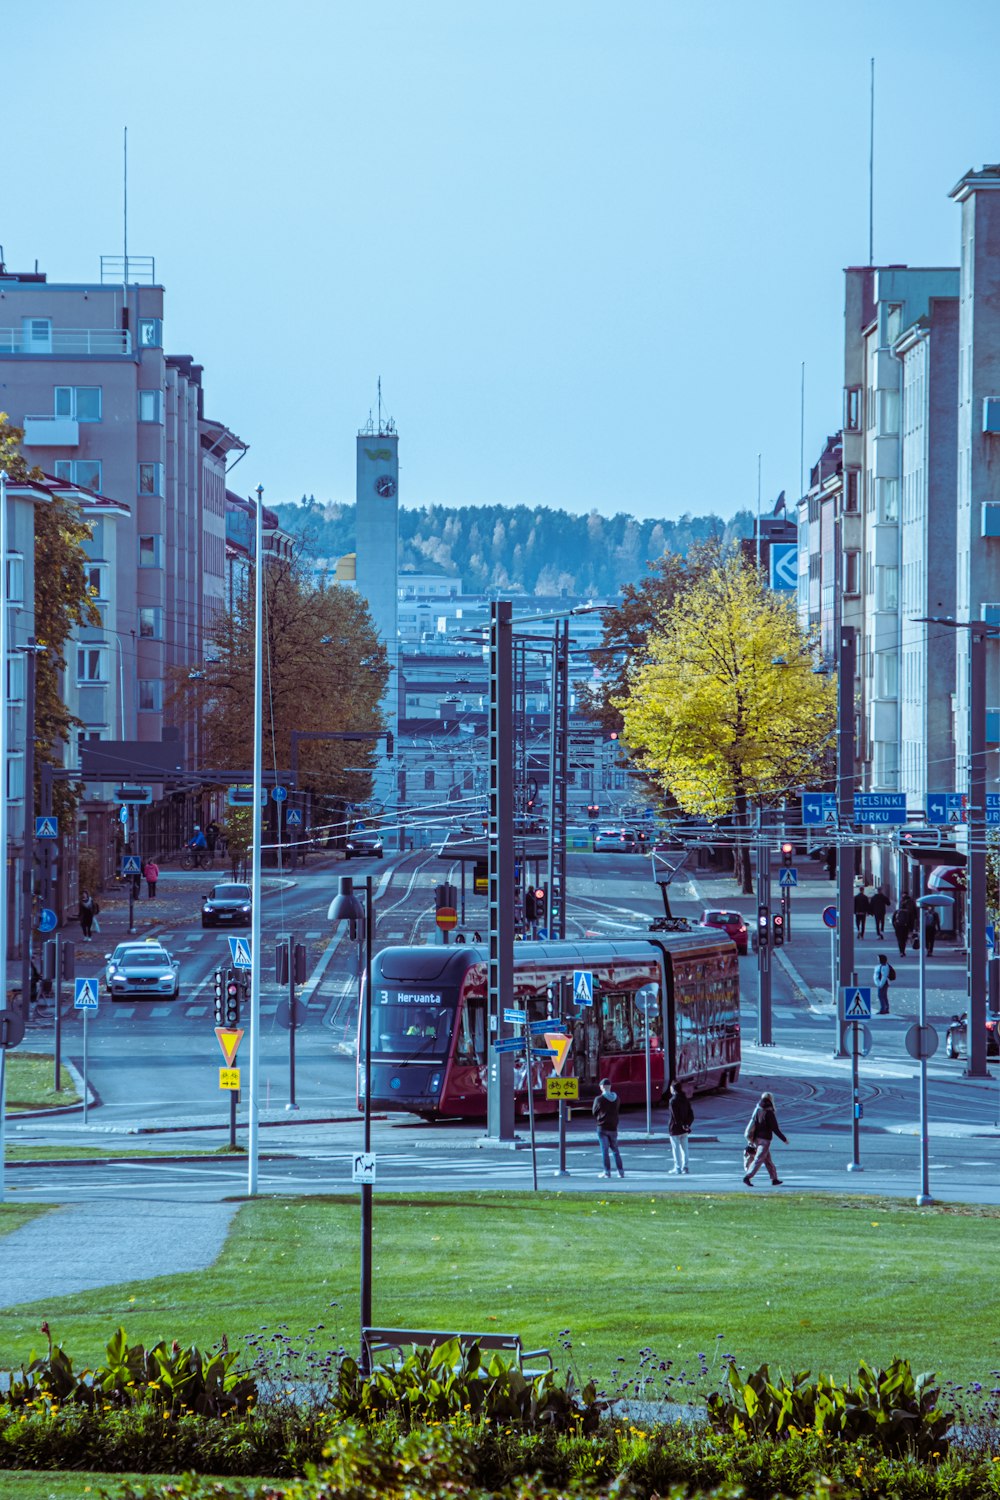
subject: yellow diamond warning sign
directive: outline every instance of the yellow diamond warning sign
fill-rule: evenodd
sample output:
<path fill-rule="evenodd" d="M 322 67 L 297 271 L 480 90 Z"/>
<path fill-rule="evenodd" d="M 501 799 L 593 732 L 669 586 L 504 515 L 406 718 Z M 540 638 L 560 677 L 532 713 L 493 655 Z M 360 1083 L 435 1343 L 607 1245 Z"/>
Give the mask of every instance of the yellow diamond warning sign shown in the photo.
<path fill-rule="evenodd" d="M 546 1079 L 546 1100 L 568 1100 L 577 1101 L 579 1097 L 579 1079 L 571 1077 L 563 1078 L 551 1076 Z"/>
<path fill-rule="evenodd" d="M 219 1087 L 224 1090 L 237 1091 L 240 1089 L 240 1068 L 223 1067 L 219 1069 Z"/>
<path fill-rule="evenodd" d="M 555 1054 L 551 1061 L 553 1073 L 558 1075 L 562 1072 L 571 1043 L 569 1037 L 561 1032 L 545 1032 L 544 1039 L 547 1047 L 551 1048 Z"/>
<path fill-rule="evenodd" d="M 215 1032 L 227 1064 L 231 1066 L 235 1057 L 244 1034 L 244 1029 L 240 1028 L 234 1029 L 220 1028 L 216 1027 Z"/>

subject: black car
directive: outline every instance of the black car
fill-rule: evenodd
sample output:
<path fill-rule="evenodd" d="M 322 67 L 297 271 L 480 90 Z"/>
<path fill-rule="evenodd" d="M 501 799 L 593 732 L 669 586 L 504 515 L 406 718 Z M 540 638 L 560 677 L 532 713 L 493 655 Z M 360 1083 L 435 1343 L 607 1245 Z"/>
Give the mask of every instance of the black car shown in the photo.
<path fill-rule="evenodd" d="M 345 844 L 345 859 L 368 856 L 381 859 L 383 855 L 383 844 L 381 838 L 376 831 L 359 829 L 350 834 Z"/>
<path fill-rule="evenodd" d="M 954 1060 L 967 1055 L 968 1037 L 967 1012 L 954 1015 L 946 1031 L 945 1052 L 947 1057 Z M 986 1018 L 986 1057 L 1000 1057 L 1000 1015 L 992 1014 Z"/>
<path fill-rule="evenodd" d="M 202 928 L 224 925 L 250 927 L 252 919 L 252 895 L 250 885 L 242 883 L 224 883 L 212 887 L 202 905 Z"/>

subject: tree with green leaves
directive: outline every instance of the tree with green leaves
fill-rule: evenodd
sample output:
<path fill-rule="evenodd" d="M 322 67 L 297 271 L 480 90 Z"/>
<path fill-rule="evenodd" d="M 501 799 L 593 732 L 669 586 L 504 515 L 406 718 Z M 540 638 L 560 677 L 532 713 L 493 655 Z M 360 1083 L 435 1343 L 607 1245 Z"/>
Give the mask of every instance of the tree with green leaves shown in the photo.
<path fill-rule="evenodd" d="M 767 588 L 758 570 L 733 556 L 694 580 L 672 604 L 646 643 L 645 656 L 629 669 L 628 692 L 616 701 L 623 717 L 625 743 L 642 745 L 645 767 L 685 811 L 712 819 L 733 816 L 737 829 L 737 875 L 744 893 L 751 890 L 748 840 L 751 809 L 777 803 L 821 779 L 836 716 L 836 684 L 815 670 L 814 641 L 798 624 L 793 602 Z"/>
<path fill-rule="evenodd" d="M 55 495 L 34 507 L 34 634 L 37 642 L 46 648 L 36 656 L 36 700 L 35 723 L 36 806 L 40 764 L 62 765 L 62 751 L 73 730 L 84 727 L 82 721 L 70 712 L 62 696 L 60 674 L 66 669 L 65 647 L 74 630 L 81 625 L 101 626 L 101 617 L 88 591 L 85 571 L 88 560 L 84 544 L 92 535 L 89 527 L 72 504 Z M 41 469 L 29 467 L 21 451 L 24 431 L 10 423 L 7 414 L 0 412 L 0 466 L 13 481 L 44 478 Z M 68 831 L 79 796 L 79 785 L 56 781 L 53 794 L 54 807 L 64 831 Z"/>

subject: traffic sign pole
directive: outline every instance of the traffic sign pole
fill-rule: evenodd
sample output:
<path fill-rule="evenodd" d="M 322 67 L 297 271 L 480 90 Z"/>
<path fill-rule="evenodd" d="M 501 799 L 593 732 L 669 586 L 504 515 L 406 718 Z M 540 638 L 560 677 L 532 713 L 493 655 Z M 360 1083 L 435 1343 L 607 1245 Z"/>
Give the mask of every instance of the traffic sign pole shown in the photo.
<path fill-rule="evenodd" d="M 859 1022 L 854 1020 L 852 1026 L 852 1146 L 853 1159 L 846 1169 L 850 1172 L 858 1172 L 863 1170 L 860 1160 L 860 1126 L 861 1108 L 859 1074 Z M 857 985 L 857 972 L 852 970 L 852 985 Z"/>
<path fill-rule="evenodd" d="M 558 1167 L 554 1175 L 558 1177 L 565 1177 L 570 1175 L 567 1168 L 567 1128 L 569 1105 L 568 1100 L 560 1099 L 558 1107 Z M 568 977 L 564 975 L 559 978 L 558 998 L 560 1015 L 564 1017 L 568 1008 L 566 1002 L 566 992 Z M 567 1033 L 573 1035 L 567 1024 Z"/>

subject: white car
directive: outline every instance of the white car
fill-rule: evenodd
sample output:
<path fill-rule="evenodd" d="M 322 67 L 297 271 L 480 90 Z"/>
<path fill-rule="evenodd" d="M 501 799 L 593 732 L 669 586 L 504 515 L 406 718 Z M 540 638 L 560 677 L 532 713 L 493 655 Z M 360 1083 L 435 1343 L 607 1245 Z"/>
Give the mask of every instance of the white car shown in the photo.
<path fill-rule="evenodd" d="M 112 953 L 106 955 L 105 983 L 112 1000 L 127 998 L 177 999 L 179 995 L 179 962 L 158 942 L 128 942 L 119 944 Z"/>

